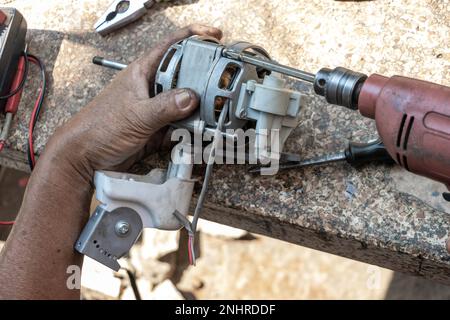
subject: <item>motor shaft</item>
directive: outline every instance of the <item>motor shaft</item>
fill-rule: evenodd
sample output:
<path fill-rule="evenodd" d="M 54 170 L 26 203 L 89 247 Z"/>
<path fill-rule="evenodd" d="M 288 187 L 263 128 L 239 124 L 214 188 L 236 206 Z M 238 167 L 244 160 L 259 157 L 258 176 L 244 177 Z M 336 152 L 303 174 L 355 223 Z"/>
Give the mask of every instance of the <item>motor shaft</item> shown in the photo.
<path fill-rule="evenodd" d="M 128 66 L 125 64 L 121 63 L 103 58 L 103 57 L 96 56 L 93 58 L 93 62 L 94 64 L 110 68 L 117 70 L 122 70 L 126 68 Z"/>

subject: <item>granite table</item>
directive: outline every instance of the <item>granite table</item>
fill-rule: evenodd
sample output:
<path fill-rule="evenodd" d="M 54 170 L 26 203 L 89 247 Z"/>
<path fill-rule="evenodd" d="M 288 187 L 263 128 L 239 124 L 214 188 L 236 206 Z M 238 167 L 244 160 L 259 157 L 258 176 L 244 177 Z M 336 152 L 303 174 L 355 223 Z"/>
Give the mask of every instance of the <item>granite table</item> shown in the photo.
<path fill-rule="evenodd" d="M 280 62 L 314 72 L 324 66 L 342 66 L 368 73 L 376 72 L 388 75 L 400 74 L 450 85 L 450 0 L 339 1 L 323 0 L 178 1 L 157 4 L 140 20 L 106 37 L 99 36 L 93 30 L 93 23 L 109 4 L 109 0 L 24 1 L 0 1 L 0 5 L 17 7 L 28 20 L 29 51 L 43 58 L 47 66 L 49 85 L 43 112 L 35 131 L 36 151 L 41 153 L 50 135 L 95 96 L 117 73 L 91 64 L 92 56 L 99 55 L 127 63 L 137 58 L 172 31 L 191 23 L 198 22 L 223 28 L 225 36 L 224 41 L 245 40 L 262 45 Z M 246 165 L 216 165 L 203 216 L 207 219 L 316 249 L 450 284 L 450 205 L 439 196 L 444 189 L 442 185 L 412 175 L 397 167 L 373 164 L 357 171 L 343 163 L 281 173 L 274 177 L 253 176 L 246 173 Z M 302 121 L 287 142 L 286 150 L 308 157 L 342 149 L 349 140 L 365 141 L 376 136 L 375 123 L 340 107 L 327 105 L 323 99 L 313 95 L 309 86 L 293 82 L 292 86 L 306 95 L 306 102 L 302 112 Z M 0 155 L 0 164 L 22 170 L 28 170 L 25 154 L 28 123 L 37 88 L 38 71 L 33 68 L 5 150 Z M 166 166 L 166 155 L 157 155 L 143 162 L 148 166 Z"/>

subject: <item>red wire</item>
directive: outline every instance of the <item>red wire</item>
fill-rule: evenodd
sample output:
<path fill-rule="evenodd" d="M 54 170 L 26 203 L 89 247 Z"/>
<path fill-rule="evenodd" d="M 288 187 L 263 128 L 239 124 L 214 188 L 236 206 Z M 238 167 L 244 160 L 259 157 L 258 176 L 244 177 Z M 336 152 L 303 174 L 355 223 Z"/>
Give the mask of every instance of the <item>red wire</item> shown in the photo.
<path fill-rule="evenodd" d="M 34 105 L 29 124 L 28 139 L 29 149 L 30 147 L 31 159 L 34 167 L 35 163 L 35 160 L 33 144 L 33 137 L 34 119 L 39 105 L 39 101 L 41 100 L 43 93 L 44 95 L 43 88 L 43 84 L 41 84 L 41 86 L 39 90 L 39 95 Z M 15 221 L 0 221 L 0 225 L 13 225 Z M 39 65 L 39 62 L 33 58 L 32 57 L 28 57 L 29 61 L 30 61 L 35 64 Z M 4 141 L 0 141 L 0 151 L 2 150 L 4 145 Z"/>
<path fill-rule="evenodd" d="M 189 235 L 188 240 L 188 250 L 189 262 L 191 266 L 193 263 L 192 257 L 191 246 L 191 238 Z"/>

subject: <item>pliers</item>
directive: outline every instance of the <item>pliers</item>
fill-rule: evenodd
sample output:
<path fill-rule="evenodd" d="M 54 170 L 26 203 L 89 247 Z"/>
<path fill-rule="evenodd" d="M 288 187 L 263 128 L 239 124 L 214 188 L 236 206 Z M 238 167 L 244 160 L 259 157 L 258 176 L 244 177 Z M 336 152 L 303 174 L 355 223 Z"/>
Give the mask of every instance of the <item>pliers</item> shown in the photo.
<path fill-rule="evenodd" d="M 143 16 L 147 11 L 156 1 L 154 0 L 115 0 L 108 8 L 108 9 L 100 18 L 94 25 L 96 32 L 103 36 L 136 20 Z"/>

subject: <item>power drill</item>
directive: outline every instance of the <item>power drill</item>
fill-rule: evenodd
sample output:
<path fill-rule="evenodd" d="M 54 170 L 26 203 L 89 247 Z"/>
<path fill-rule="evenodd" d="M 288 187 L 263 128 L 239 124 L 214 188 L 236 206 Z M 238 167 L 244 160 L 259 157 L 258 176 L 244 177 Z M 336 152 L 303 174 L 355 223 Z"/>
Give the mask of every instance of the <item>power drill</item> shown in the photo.
<path fill-rule="evenodd" d="M 375 120 L 380 138 L 388 152 L 395 162 L 409 171 L 442 182 L 450 189 L 450 87 L 410 78 L 398 76 L 388 77 L 376 74 L 370 76 L 341 67 L 333 69 L 323 68 L 314 74 L 270 61 L 262 60 L 250 55 L 229 51 L 224 54 L 231 57 L 268 70 L 281 73 L 294 78 L 313 84 L 315 93 L 325 97 L 327 102 L 359 111 L 364 116 Z M 450 199 L 449 194 L 445 194 L 446 199 Z"/>
<path fill-rule="evenodd" d="M 364 116 L 375 120 L 379 135 L 389 154 L 399 165 L 412 172 L 445 183 L 448 189 L 450 185 L 450 87 L 410 78 L 398 76 L 388 77 L 376 74 L 369 76 L 340 67 L 333 69 L 323 68 L 316 75 L 314 81 L 314 91 L 318 94 L 324 96 L 329 103 L 338 105 L 357 110 Z"/>

